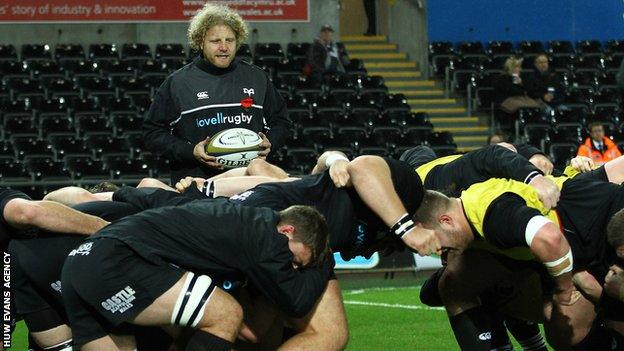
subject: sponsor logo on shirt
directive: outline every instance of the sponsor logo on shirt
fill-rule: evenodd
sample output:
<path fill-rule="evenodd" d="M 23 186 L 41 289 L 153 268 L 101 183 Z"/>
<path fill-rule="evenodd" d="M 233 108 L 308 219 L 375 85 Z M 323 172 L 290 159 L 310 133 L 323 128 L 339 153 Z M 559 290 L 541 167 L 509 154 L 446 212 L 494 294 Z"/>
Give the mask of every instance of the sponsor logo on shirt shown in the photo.
<path fill-rule="evenodd" d="M 249 96 L 250 97 L 255 94 L 255 90 L 252 88 L 243 88 L 243 93 Z"/>
<path fill-rule="evenodd" d="M 92 243 L 90 242 L 82 244 L 78 247 L 78 248 L 71 251 L 68 256 L 82 255 L 83 256 L 89 255 L 92 247 Z"/>
<path fill-rule="evenodd" d="M 58 293 L 62 293 L 61 282 L 62 281 L 58 281 L 51 283 L 51 285 L 52 289 L 58 292 Z"/>
<path fill-rule="evenodd" d="M 197 98 L 198 100 L 207 99 L 209 98 L 209 96 L 207 92 L 203 91 L 204 92 L 198 92 L 197 94 Z"/>
<path fill-rule="evenodd" d="M 491 340 L 491 332 L 485 332 L 478 335 L 478 337 L 479 339 L 484 341 L 489 340 Z"/>
<path fill-rule="evenodd" d="M 129 309 L 133 307 L 132 301 L 136 299 L 134 290 L 130 286 L 126 286 L 125 288 L 101 303 L 101 306 L 112 313 L 117 313 L 115 312 L 123 313 Z"/>
<path fill-rule="evenodd" d="M 231 198 L 230 196 L 230 200 L 239 201 L 245 201 L 248 197 L 254 193 L 254 191 L 253 190 L 249 190 L 242 193 L 234 195 Z"/>
<path fill-rule="evenodd" d="M 196 120 L 196 124 L 198 128 L 207 127 L 222 124 L 232 124 L 239 125 L 244 123 L 246 124 L 250 124 L 253 116 L 248 114 L 243 113 L 235 115 L 231 115 L 227 116 L 220 112 L 218 112 L 215 117 L 197 118 Z"/>

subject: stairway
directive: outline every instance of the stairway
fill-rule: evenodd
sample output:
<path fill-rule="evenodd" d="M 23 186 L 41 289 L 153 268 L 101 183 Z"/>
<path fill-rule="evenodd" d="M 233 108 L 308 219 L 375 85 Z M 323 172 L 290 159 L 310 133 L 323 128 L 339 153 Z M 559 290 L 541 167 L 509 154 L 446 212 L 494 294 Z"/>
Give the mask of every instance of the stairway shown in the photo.
<path fill-rule="evenodd" d="M 341 40 L 345 45 L 350 58 L 362 59 L 369 75 L 378 75 L 383 76 L 390 93 L 402 93 L 408 98 L 408 102 L 414 112 L 428 112 L 435 131 L 448 131 L 452 132 L 459 151 L 469 151 L 484 145 L 489 132 L 489 128 L 480 124 L 478 117 L 468 116 L 465 106 L 454 98 L 444 98 L 443 83 L 438 81 L 423 79 L 417 63 L 408 59 L 407 54 L 399 51 L 396 44 L 389 43 L 386 36 L 342 36 Z"/>

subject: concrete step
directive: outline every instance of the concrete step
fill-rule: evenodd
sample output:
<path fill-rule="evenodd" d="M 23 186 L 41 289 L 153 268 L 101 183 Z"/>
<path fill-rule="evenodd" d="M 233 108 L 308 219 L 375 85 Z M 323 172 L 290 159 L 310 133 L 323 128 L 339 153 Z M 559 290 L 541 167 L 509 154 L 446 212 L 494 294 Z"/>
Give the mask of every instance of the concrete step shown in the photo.
<path fill-rule="evenodd" d="M 431 80 L 413 80 L 411 81 L 388 81 L 385 83 L 388 88 L 405 88 L 426 87 L 434 87 L 436 82 Z"/>
<path fill-rule="evenodd" d="M 368 70 L 368 75 L 379 75 L 384 77 L 385 78 L 419 78 L 421 77 L 421 73 L 422 72 L 413 70 L 409 71 L 386 71 L 372 70 Z"/>
<path fill-rule="evenodd" d="M 454 134 L 467 136 L 486 135 L 489 131 L 489 127 L 485 126 L 480 126 L 458 127 L 454 127 L 438 128 L 434 123 L 434 131 L 449 131 Z"/>
<path fill-rule="evenodd" d="M 478 123 L 478 117 L 468 117 L 470 116 L 462 117 L 439 117 L 435 116 L 437 117 L 430 117 L 430 121 L 435 124 L 442 123 L 472 123 L 473 125 L 477 125 Z"/>
<path fill-rule="evenodd" d="M 474 146 L 462 146 L 458 145 L 457 152 L 460 153 L 466 153 L 480 148 L 484 145 Z"/>
<path fill-rule="evenodd" d="M 446 107 L 442 108 L 412 108 L 412 112 L 426 112 L 430 114 L 440 115 L 449 114 L 466 114 L 466 109 L 462 107 Z"/>
<path fill-rule="evenodd" d="M 350 43 L 368 43 L 368 42 L 372 43 L 387 42 L 387 37 L 382 35 L 375 36 L 353 35 L 345 35 L 340 37 L 340 41 L 345 44 Z"/>
<path fill-rule="evenodd" d="M 429 99 L 419 98 L 417 99 L 408 99 L 408 104 L 413 105 L 419 106 L 420 105 L 446 105 L 444 104 L 454 105 L 458 102 L 454 99 L 438 98 L 440 99 Z"/>
<path fill-rule="evenodd" d="M 396 51 L 398 48 L 396 44 L 387 43 L 371 44 L 367 43 L 365 44 L 346 44 L 345 47 L 348 53 L 351 54 L 355 52 L 362 52 L 391 51 Z"/>
<path fill-rule="evenodd" d="M 417 62 L 413 61 L 381 61 L 377 62 L 365 62 L 365 68 L 368 69 L 382 70 L 384 69 L 407 68 L 417 68 Z"/>
<path fill-rule="evenodd" d="M 408 98 L 417 98 L 424 97 L 422 98 L 433 97 L 440 97 L 444 96 L 444 92 L 441 90 L 403 90 L 393 89 L 389 92 L 396 94 L 400 93 L 405 95 Z"/>
<path fill-rule="evenodd" d="M 348 55 L 352 59 L 360 59 L 365 61 L 368 60 L 407 60 L 407 55 L 403 52 L 393 52 L 389 53 L 355 53 Z"/>
<path fill-rule="evenodd" d="M 476 144 L 485 145 L 486 140 L 487 138 L 487 134 L 482 135 L 462 136 L 461 135 L 455 136 L 454 137 L 454 141 L 459 144 L 466 145 L 474 145 Z"/>

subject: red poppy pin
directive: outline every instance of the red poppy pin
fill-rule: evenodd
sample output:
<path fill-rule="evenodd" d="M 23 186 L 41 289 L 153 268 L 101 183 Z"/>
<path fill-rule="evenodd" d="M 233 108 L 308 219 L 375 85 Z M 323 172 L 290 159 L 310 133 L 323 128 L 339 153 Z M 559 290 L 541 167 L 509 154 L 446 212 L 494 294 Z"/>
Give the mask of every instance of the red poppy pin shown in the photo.
<path fill-rule="evenodd" d="M 242 99 L 241 102 L 241 106 L 246 109 L 250 108 L 253 104 L 254 102 L 253 98 L 249 97 Z"/>

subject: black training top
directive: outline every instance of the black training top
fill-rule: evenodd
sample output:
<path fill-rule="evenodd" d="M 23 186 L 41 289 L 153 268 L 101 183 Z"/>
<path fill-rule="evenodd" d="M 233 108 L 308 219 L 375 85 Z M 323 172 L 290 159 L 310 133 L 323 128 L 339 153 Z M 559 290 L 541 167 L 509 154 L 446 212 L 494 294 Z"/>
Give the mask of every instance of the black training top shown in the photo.
<path fill-rule="evenodd" d="M 146 116 L 143 127 L 146 148 L 152 152 L 163 155 L 171 161 L 172 178 L 174 182 L 186 176 L 196 176 L 209 177 L 221 171 L 201 166 L 193 155 L 193 148 L 197 143 L 222 130 L 237 127 L 245 128 L 258 132 L 265 132 L 274 150 L 279 149 L 287 139 L 292 124 L 288 118 L 285 102 L 271 82 L 267 74 L 258 67 L 236 58 L 227 69 L 219 68 L 199 56 L 194 61 L 171 74 L 159 88 Z"/>
<path fill-rule="evenodd" d="M 343 258 L 348 259 L 367 252 L 370 247 L 389 233 L 388 228 L 383 222 L 362 200 L 353 187 L 347 188 L 337 188 L 332 181 L 328 171 L 319 174 L 306 176 L 296 181 L 261 184 L 250 190 L 232 197 L 230 201 L 239 202 L 247 206 L 265 207 L 280 210 L 296 204 L 311 205 L 326 217 L 330 231 L 330 246 L 334 252 L 340 252 Z M 384 158 L 390 168 L 393 185 L 409 215 L 413 215 L 420 204 L 423 196 L 423 187 L 420 178 L 407 163 L 388 158 Z"/>
<path fill-rule="evenodd" d="M 302 316 L 309 312 L 323 291 L 334 264 L 329 261 L 324 267 L 295 270 L 292 265 L 293 255 L 289 249 L 287 237 L 277 232 L 279 214 L 269 209 L 240 206 L 231 203 L 224 199 L 211 201 L 193 201 L 182 205 L 151 209 L 120 220 L 104 228 L 92 237 L 94 241 L 100 238 L 112 238 L 122 241 L 143 258 L 156 264 L 167 262 L 190 271 L 206 274 L 218 280 L 232 280 L 239 281 L 248 278 L 255 287 L 285 312 L 295 316 Z"/>

